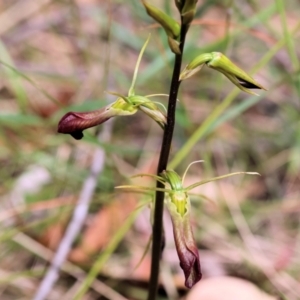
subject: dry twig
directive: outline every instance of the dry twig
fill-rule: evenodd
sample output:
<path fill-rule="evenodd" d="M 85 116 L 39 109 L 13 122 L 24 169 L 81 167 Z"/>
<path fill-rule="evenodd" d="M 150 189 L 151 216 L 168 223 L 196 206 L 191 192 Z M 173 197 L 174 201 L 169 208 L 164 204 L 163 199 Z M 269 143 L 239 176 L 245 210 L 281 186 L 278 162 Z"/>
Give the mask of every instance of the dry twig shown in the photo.
<path fill-rule="evenodd" d="M 87 214 L 90 203 L 95 190 L 98 176 L 101 172 L 104 166 L 105 158 L 105 153 L 102 148 L 98 148 L 95 152 L 89 175 L 86 179 L 84 183 L 71 221 L 52 261 L 51 265 L 45 276 L 34 297 L 34 300 L 41 300 L 45 299 L 53 287 L 59 276 L 59 272 L 62 265 L 66 261 L 68 253 L 69 253 L 72 245 L 82 227 Z M 108 141 L 110 139 L 112 123 L 107 121 L 104 126 L 102 132 L 98 135 L 98 139 L 104 142 Z"/>
<path fill-rule="evenodd" d="M 54 252 L 50 250 L 33 239 L 26 235 L 21 232 L 14 236 L 13 240 L 29 251 L 42 258 L 50 262 L 54 256 Z M 91 288 L 95 291 L 109 299 L 118 300 L 127 300 L 126 298 L 119 294 L 111 288 L 105 284 L 96 279 L 92 284 Z M 80 282 L 87 274 L 79 267 L 67 261 L 60 267 L 62 268 L 60 269 L 76 278 Z"/>

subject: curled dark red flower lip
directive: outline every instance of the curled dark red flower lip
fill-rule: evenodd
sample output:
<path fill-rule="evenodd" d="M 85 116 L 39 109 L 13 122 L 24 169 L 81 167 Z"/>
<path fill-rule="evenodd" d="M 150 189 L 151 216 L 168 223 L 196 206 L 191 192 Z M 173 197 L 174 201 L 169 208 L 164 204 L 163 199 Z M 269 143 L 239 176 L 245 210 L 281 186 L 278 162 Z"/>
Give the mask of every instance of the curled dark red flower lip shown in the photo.
<path fill-rule="evenodd" d="M 181 267 L 184 273 L 185 277 L 185 284 L 187 288 L 190 288 L 202 278 L 199 254 L 193 235 L 191 225 L 190 226 L 189 214 L 186 214 L 183 218 L 180 216 L 170 212 L 172 220 L 173 226 L 173 230 L 175 243 Z"/>
<path fill-rule="evenodd" d="M 64 115 L 59 122 L 58 127 L 58 133 L 69 134 L 79 141 L 83 136 L 82 131 L 86 129 L 100 124 L 108 120 L 112 116 L 109 111 L 104 108 L 95 111 L 89 112 L 69 112 Z"/>
<path fill-rule="evenodd" d="M 172 193 L 168 194 L 166 198 L 166 202 L 171 218 L 173 226 L 173 232 L 177 253 L 179 258 L 180 264 L 185 276 L 185 283 L 186 287 L 190 288 L 202 278 L 199 255 L 197 246 L 193 236 L 192 228 L 190 222 L 190 200 L 188 195 L 182 184 L 182 180 L 177 173 L 172 170 L 167 170 L 162 173 L 162 178 L 171 186 Z"/>

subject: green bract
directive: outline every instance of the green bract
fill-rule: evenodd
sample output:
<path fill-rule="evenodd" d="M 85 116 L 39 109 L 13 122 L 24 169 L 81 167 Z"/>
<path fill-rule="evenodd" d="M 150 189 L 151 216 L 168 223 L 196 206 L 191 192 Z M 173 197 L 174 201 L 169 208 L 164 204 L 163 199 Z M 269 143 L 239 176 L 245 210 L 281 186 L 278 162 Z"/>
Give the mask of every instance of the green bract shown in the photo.
<path fill-rule="evenodd" d="M 168 42 L 169 46 L 173 53 L 178 54 L 182 53 L 181 52 L 179 46 L 178 38 L 180 34 L 180 26 L 178 22 L 156 7 L 144 1 L 143 0 L 143 5 L 144 5 L 149 16 L 150 16 L 158 23 L 163 27 L 168 37 Z"/>
<path fill-rule="evenodd" d="M 183 14 L 188 12 L 191 11 L 195 10 L 197 2 L 199 1 L 197 0 L 185 0 L 184 3 L 184 7 L 183 5 L 182 12 Z"/>
<path fill-rule="evenodd" d="M 143 5 L 144 5 L 149 16 L 150 16 L 162 26 L 166 32 L 166 34 L 170 37 L 175 39 L 179 36 L 180 32 L 180 26 L 177 21 L 176 21 L 165 13 L 156 7 L 144 1 L 143 0 Z"/>
<path fill-rule="evenodd" d="M 196 11 L 196 5 L 198 0 L 175 0 L 175 4 L 181 15 L 182 19 L 182 24 L 189 25 L 192 21 L 195 15 Z"/>

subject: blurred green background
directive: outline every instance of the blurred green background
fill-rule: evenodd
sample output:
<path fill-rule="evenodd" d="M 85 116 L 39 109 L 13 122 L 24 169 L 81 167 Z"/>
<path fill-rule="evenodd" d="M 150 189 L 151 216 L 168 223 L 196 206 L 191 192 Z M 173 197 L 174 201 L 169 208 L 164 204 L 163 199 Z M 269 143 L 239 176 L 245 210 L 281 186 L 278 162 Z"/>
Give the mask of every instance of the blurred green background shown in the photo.
<path fill-rule="evenodd" d="M 62 274 L 48 299 L 74 299 L 75 291 L 96 261 L 104 260 L 95 276 L 113 291 L 130 299 L 145 299 L 150 261 L 149 250 L 141 262 L 151 234 L 149 210 L 152 196 L 134 193 L 116 192 L 114 186 L 125 184 L 155 185 L 151 180 L 128 178 L 137 173 L 155 173 L 162 135 L 160 127 L 143 114 L 117 118 L 102 127 L 86 130 L 84 140 L 77 141 L 68 135 L 57 134 L 57 122 L 67 111 L 87 111 L 103 107 L 116 98 L 105 91 L 127 93 L 140 49 L 151 32 L 151 39 L 142 60 L 136 87 L 137 94 L 168 94 L 174 58 L 168 47 L 164 32 L 147 15 L 140 1 L 62 0 L 1 0 L 0 5 L 0 198 L 0 299 L 31 299 L 49 265 L 49 259 L 59 244 L 93 162 L 96 149 L 104 149 L 104 161 L 85 224 L 69 256 L 70 265 Z M 278 299 L 300 299 L 300 172 L 300 97 L 299 30 L 300 1 L 273 1 L 233 1 L 199 0 L 197 14 L 188 34 L 183 65 L 202 52 L 221 51 L 269 90 L 260 92 L 258 97 L 239 92 L 223 75 L 205 67 L 197 75 L 182 83 L 178 100 L 177 119 L 169 167 L 182 174 L 190 162 L 197 160 L 205 160 L 189 169 L 185 185 L 207 178 L 237 171 L 259 172 L 261 176 L 239 176 L 201 186 L 192 198 L 192 211 L 195 237 L 199 248 L 204 278 L 229 275 L 246 279 Z M 166 241 L 159 299 L 176 299 L 186 294 L 183 275 L 178 263 L 168 214 L 165 217 Z M 99 288 L 91 288 L 82 299 L 118 299 Z M 151 1 L 178 20 L 173 1 Z M 109 243 L 118 234 L 121 242 L 109 249 Z M 167 106 L 166 96 L 155 99 Z M 129 220 L 133 224 L 128 231 L 123 224 Z M 126 218 L 142 206 L 136 217 Z M 75 265 L 80 266 L 82 273 L 77 277 Z M 99 130 L 105 139 L 97 138 Z"/>

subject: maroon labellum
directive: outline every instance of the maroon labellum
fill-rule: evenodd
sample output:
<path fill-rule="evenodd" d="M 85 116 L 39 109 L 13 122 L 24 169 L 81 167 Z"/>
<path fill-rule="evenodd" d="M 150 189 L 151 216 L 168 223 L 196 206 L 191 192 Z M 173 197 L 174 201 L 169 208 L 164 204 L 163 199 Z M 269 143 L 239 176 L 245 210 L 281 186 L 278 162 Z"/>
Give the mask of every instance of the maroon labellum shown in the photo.
<path fill-rule="evenodd" d="M 180 266 L 184 273 L 186 281 L 185 282 L 186 287 L 190 288 L 199 281 L 202 277 L 199 255 L 198 251 L 193 235 L 191 225 L 190 226 L 189 214 L 186 214 L 183 218 L 179 214 L 175 216 L 175 215 L 171 213 L 171 218 L 172 218 L 174 238 L 178 255 L 180 262 Z"/>
<path fill-rule="evenodd" d="M 88 128 L 101 124 L 111 118 L 114 114 L 110 110 L 106 108 L 101 109 L 90 112 L 69 112 L 63 116 L 59 122 L 58 127 L 58 132 L 60 133 L 69 134 L 75 138 L 75 139 L 80 140 L 83 136 L 82 131 Z"/>

